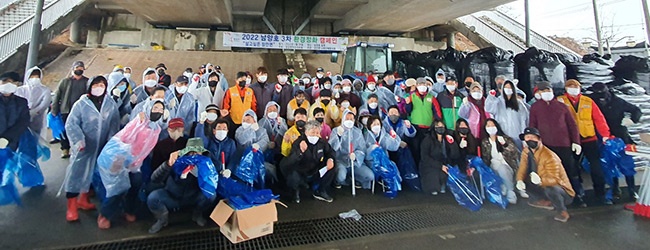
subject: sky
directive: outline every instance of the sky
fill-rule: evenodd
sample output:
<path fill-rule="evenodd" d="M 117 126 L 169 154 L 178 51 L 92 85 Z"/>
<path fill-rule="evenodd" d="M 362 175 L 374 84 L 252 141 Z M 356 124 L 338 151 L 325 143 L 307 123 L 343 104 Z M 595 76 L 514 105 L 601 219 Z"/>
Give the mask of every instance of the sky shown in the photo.
<path fill-rule="evenodd" d="M 576 39 L 580 42 L 584 41 L 586 37 L 596 39 L 594 15 L 592 4 L 592 0 L 529 0 L 530 24 L 532 30 L 543 35 L 550 36 L 554 35 L 564 37 L 571 37 Z M 641 42 L 646 40 L 644 17 L 641 0 L 597 0 L 603 32 L 603 38 L 613 35 L 612 42 L 621 39 L 615 46 L 624 46 L 629 39 L 625 37 L 630 35 L 635 42 Z M 498 7 L 520 22 L 524 24 L 524 0 L 517 1 Z"/>

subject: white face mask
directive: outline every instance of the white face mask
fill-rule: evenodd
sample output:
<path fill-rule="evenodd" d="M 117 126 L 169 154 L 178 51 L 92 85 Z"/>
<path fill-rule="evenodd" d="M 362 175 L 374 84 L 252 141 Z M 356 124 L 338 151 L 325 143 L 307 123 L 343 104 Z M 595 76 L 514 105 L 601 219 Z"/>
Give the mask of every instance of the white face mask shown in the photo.
<path fill-rule="evenodd" d="M 483 96 L 481 92 L 471 92 L 472 99 L 473 97 L 476 100 L 480 100 Z"/>
<path fill-rule="evenodd" d="M 272 119 L 276 119 L 278 117 L 278 113 L 276 112 L 270 112 L 267 114 L 268 118 Z"/>
<path fill-rule="evenodd" d="M 539 93 L 535 93 L 534 96 L 537 100 L 541 99 L 541 95 Z"/>
<path fill-rule="evenodd" d="M 554 97 L 554 96 L 553 92 L 542 92 L 541 95 L 541 99 L 545 101 L 551 101 Z"/>
<path fill-rule="evenodd" d="M 288 78 L 287 76 L 279 76 L 278 79 L 279 83 L 283 84 L 287 82 Z"/>
<path fill-rule="evenodd" d="M 309 84 L 311 81 L 312 80 L 308 78 L 304 78 L 302 81 L 305 85 Z"/>
<path fill-rule="evenodd" d="M 372 109 L 376 109 L 378 107 L 378 103 L 376 103 L 372 102 L 374 103 L 369 103 L 368 106 Z"/>
<path fill-rule="evenodd" d="M 207 120 L 211 121 L 215 121 L 218 117 L 219 116 L 215 113 L 207 113 L 207 117 L 206 115 Z"/>
<path fill-rule="evenodd" d="M 512 89 L 508 88 L 504 88 L 503 90 L 504 94 L 508 95 L 506 96 L 510 96 L 512 95 L 514 91 Z"/>
<path fill-rule="evenodd" d="M 155 80 L 145 80 L 143 84 L 145 85 L 143 86 L 150 87 L 154 87 L 156 86 L 158 82 Z"/>
<path fill-rule="evenodd" d="M 331 91 L 335 94 L 336 94 L 340 93 L 340 89 L 336 88 Z"/>
<path fill-rule="evenodd" d="M 576 88 L 570 87 L 571 88 L 566 88 L 567 93 L 572 96 L 576 96 L 580 94 L 580 88 Z"/>
<path fill-rule="evenodd" d="M 8 94 L 12 94 L 16 92 L 18 86 L 12 83 L 6 83 L 1 85 L 0 86 L 0 93 L 8 95 Z"/>
<path fill-rule="evenodd" d="M 250 128 L 252 125 L 252 123 L 242 122 L 241 127 L 245 128 L 243 129 L 247 129 Z"/>
<path fill-rule="evenodd" d="M 329 84 L 324 84 L 324 88 L 327 89 L 331 89 L 331 86 L 333 85 Z"/>
<path fill-rule="evenodd" d="M 375 90 L 376 86 L 376 84 L 370 84 L 368 85 L 367 86 L 368 90 L 373 91 Z"/>
<path fill-rule="evenodd" d="M 31 86 L 36 86 L 41 84 L 41 79 L 39 78 L 29 78 L 27 82 L 28 85 Z"/>
<path fill-rule="evenodd" d="M 320 73 L 318 73 L 316 74 L 317 78 L 323 78 L 324 74 Z"/>
<path fill-rule="evenodd" d="M 344 127 L 349 129 L 353 127 L 354 125 L 354 121 L 350 120 L 345 120 L 344 122 L 343 120 L 343 125 Z"/>
<path fill-rule="evenodd" d="M 350 103 L 348 102 L 342 102 L 341 105 L 341 107 L 345 108 L 349 108 L 350 107 Z"/>
<path fill-rule="evenodd" d="M 176 90 L 179 94 L 183 94 L 187 92 L 188 88 L 188 86 L 184 85 L 182 86 L 174 88 L 176 89 Z"/>
<path fill-rule="evenodd" d="M 186 72 L 182 74 L 189 79 L 191 79 L 193 75 L 193 74 L 189 72 Z"/>
<path fill-rule="evenodd" d="M 248 86 L 251 84 L 251 80 L 252 79 L 248 78 L 247 77 L 245 85 Z"/>
<path fill-rule="evenodd" d="M 314 145 L 318 142 L 319 138 L 318 136 L 307 136 L 307 138 L 310 144 Z"/>
<path fill-rule="evenodd" d="M 268 77 L 267 75 L 260 75 L 262 76 L 258 76 L 258 81 L 262 83 L 266 82 Z"/>
<path fill-rule="evenodd" d="M 228 131 L 222 130 L 217 130 L 215 134 L 215 138 L 220 141 L 223 141 L 226 137 L 228 133 Z"/>
<path fill-rule="evenodd" d="M 436 82 L 439 83 L 444 83 L 445 81 L 445 79 L 438 79 L 440 78 L 436 79 Z"/>
<path fill-rule="evenodd" d="M 103 87 L 93 87 L 91 90 L 91 94 L 94 96 L 98 97 L 104 94 L 105 88 Z"/>
<path fill-rule="evenodd" d="M 361 122 L 365 127 L 367 125 L 368 117 L 363 117 L 365 118 L 362 118 Z"/>
<path fill-rule="evenodd" d="M 124 73 L 123 76 L 128 79 L 130 79 L 131 75 L 131 73 Z"/>
<path fill-rule="evenodd" d="M 170 132 L 169 135 L 171 139 L 175 141 L 183 136 L 183 131 L 176 131 L 174 132 Z"/>
<path fill-rule="evenodd" d="M 490 135 L 496 135 L 497 133 L 497 128 L 495 127 L 486 127 L 486 132 Z"/>
<path fill-rule="evenodd" d="M 344 93 L 350 93 L 351 91 L 351 87 L 349 86 L 344 86 L 342 89 Z"/>
<path fill-rule="evenodd" d="M 428 91 L 428 87 L 426 86 L 417 86 L 417 90 L 421 93 L 426 93 Z"/>
<path fill-rule="evenodd" d="M 371 130 L 372 132 L 377 135 L 381 132 L 381 126 L 377 125 L 373 126 L 372 125 Z"/>
<path fill-rule="evenodd" d="M 456 85 L 445 85 L 446 89 L 451 92 L 456 90 Z"/>

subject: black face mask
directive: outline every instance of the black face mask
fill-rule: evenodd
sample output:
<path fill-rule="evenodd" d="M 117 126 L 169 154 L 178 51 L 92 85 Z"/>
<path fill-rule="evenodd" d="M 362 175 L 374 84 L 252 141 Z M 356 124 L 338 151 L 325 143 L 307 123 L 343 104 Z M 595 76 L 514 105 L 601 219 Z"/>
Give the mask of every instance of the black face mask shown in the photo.
<path fill-rule="evenodd" d="M 446 132 L 446 128 L 444 127 L 435 127 L 434 132 L 435 130 L 436 134 L 442 135 Z"/>
<path fill-rule="evenodd" d="M 465 83 L 465 87 L 469 88 L 471 86 L 472 82 L 465 82 L 464 85 Z"/>
<path fill-rule="evenodd" d="M 74 70 L 74 75 L 79 76 L 83 75 L 84 71 L 82 70 Z"/>
<path fill-rule="evenodd" d="M 208 84 L 210 87 L 216 87 L 218 83 L 218 81 L 209 81 Z"/>
<path fill-rule="evenodd" d="M 528 140 L 530 141 L 525 141 L 528 147 L 532 149 L 536 149 L 538 146 L 539 142 L 535 141 Z"/>
<path fill-rule="evenodd" d="M 162 69 L 160 69 L 156 72 L 158 72 L 158 75 L 164 75 L 165 71 Z"/>
<path fill-rule="evenodd" d="M 246 81 L 239 81 L 238 83 L 239 87 L 245 87 L 246 83 Z"/>
<path fill-rule="evenodd" d="M 322 103 L 327 106 L 328 104 L 329 106 L 330 101 L 331 100 L 321 100 Z"/>
<path fill-rule="evenodd" d="M 304 126 L 306 125 L 306 122 L 302 120 L 300 120 L 296 122 L 296 126 L 301 129 L 305 127 Z"/>
<path fill-rule="evenodd" d="M 390 115 L 389 118 L 392 123 L 397 123 L 399 120 L 400 116 L 396 115 Z"/>
<path fill-rule="evenodd" d="M 355 85 L 354 84 L 354 89 L 357 91 L 361 91 L 363 90 L 363 86 L 359 84 Z"/>
<path fill-rule="evenodd" d="M 457 129 L 459 133 L 463 135 L 467 135 L 469 132 L 469 128 L 459 128 Z"/>
<path fill-rule="evenodd" d="M 319 118 L 315 118 L 315 120 L 322 124 L 324 122 L 324 118 L 320 117 Z"/>
<path fill-rule="evenodd" d="M 150 120 L 154 122 L 159 120 L 162 117 L 163 113 L 156 113 L 152 112 L 151 114 L 150 112 Z"/>
<path fill-rule="evenodd" d="M 289 71 L 288 74 L 289 77 L 293 76 L 294 71 L 293 73 L 293 71 Z"/>

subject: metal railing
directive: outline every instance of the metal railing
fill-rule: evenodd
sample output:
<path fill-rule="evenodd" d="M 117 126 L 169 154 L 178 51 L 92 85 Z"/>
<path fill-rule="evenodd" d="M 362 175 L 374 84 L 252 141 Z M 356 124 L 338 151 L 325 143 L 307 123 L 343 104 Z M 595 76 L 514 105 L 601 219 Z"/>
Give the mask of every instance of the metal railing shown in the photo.
<path fill-rule="evenodd" d="M 476 16 L 472 15 L 466 15 L 468 16 L 459 17 L 458 20 L 468 27 L 474 27 L 474 31 L 478 34 L 485 40 L 497 47 L 508 50 L 512 50 L 516 54 L 523 52 L 526 49 L 524 45 L 519 42 L 508 34 L 490 24 L 486 23 L 486 21 L 482 20 Z"/>
<path fill-rule="evenodd" d="M 0 62 L 4 62 L 8 58 L 17 52 L 17 49 L 30 42 L 31 36 L 31 32 L 33 24 L 34 13 L 23 21 L 0 34 Z M 66 15 L 77 6 L 87 0 L 55 0 L 44 7 L 41 23 L 41 31 L 49 28 L 53 25 L 62 17 Z"/>

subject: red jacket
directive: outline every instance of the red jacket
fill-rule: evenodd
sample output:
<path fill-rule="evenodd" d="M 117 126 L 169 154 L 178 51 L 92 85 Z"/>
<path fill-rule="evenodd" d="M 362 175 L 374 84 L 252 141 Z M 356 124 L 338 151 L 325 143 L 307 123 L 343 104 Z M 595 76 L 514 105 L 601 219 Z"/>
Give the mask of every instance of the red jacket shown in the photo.
<path fill-rule="evenodd" d="M 611 136 L 608 124 L 598 105 L 589 98 L 591 102 L 592 112 L 592 119 L 597 132 L 603 137 L 607 138 Z M 582 94 L 577 95 L 579 96 L 573 97 L 565 93 L 565 95 L 571 102 L 573 106 L 577 105 L 578 101 L 579 101 Z M 592 136 L 594 137 L 582 138 L 581 139 L 582 142 L 588 142 L 597 140 L 597 136 Z"/>

